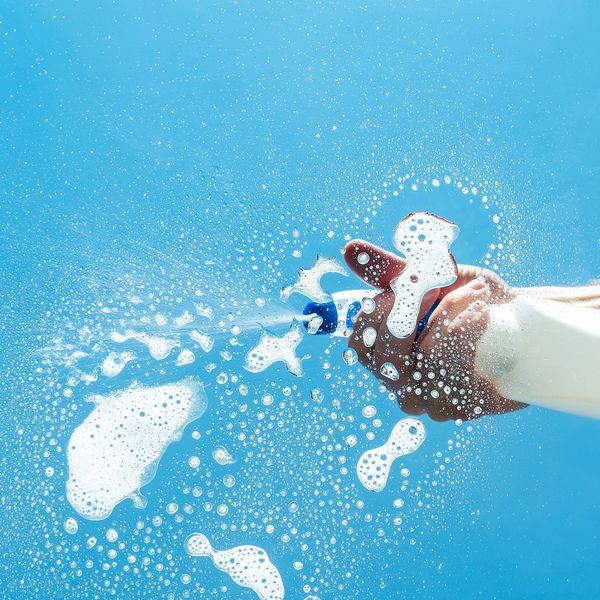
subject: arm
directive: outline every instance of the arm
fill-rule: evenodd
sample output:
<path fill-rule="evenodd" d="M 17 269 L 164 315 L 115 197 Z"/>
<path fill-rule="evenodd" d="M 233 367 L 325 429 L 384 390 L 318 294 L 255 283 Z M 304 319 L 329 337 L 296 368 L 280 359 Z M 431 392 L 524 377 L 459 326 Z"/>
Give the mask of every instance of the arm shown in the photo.
<path fill-rule="evenodd" d="M 347 244 L 344 256 L 350 268 L 366 283 L 382 290 L 375 298 L 376 308 L 371 314 L 359 313 L 348 345 L 356 351 L 359 359 L 387 388 L 396 392 L 401 409 L 411 414 L 427 413 L 433 420 L 470 419 L 485 415 L 509 412 L 527 406 L 502 396 L 489 382 L 478 376 L 475 365 L 477 343 L 489 324 L 489 305 L 506 303 L 521 295 L 578 303 L 588 307 L 600 308 L 600 285 L 577 288 L 547 288 L 511 289 L 496 273 L 470 265 L 458 265 L 458 280 L 449 287 L 433 290 L 424 295 L 419 320 L 437 304 L 419 338 L 398 339 L 389 334 L 385 322 L 395 298 L 388 284 L 405 268 L 404 260 L 367 242 L 356 240 Z M 370 347 L 365 346 L 361 333 L 369 326 L 377 331 L 376 343 Z M 400 376 L 395 380 L 390 380 L 387 367 L 391 362 Z M 371 260 L 361 265 L 356 258 L 362 253 L 368 254 Z"/>

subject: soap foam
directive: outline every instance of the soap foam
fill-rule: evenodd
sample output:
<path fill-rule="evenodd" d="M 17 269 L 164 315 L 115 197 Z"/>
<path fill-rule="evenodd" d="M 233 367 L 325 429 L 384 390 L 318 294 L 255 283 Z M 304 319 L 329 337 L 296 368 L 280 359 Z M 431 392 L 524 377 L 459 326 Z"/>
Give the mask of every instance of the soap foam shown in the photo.
<path fill-rule="evenodd" d="M 193 352 L 187 349 L 183 349 L 177 357 L 176 362 L 176 366 L 182 366 L 186 365 L 191 364 L 195 361 L 195 356 Z"/>
<path fill-rule="evenodd" d="M 451 222 L 430 213 L 418 212 L 409 215 L 400 221 L 394 232 L 394 245 L 407 259 L 406 268 L 389 284 L 395 296 L 394 305 L 388 316 L 387 327 L 391 334 L 398 338 L 405 338 L 414 333 L 423 297 L 429 290 L 449 285 L 455 282 L 457 278 L 456 264 L 448 248 L 458 235 L 459 228 Z"/>
<path fill-rule="evenodd" d="M 108 377 L 113 377 L 119 374 L 124 369 L 128 362 L 129 362 L 135 358 L 134 354 L 130 352 L 122 352 L 118 353 L 114 352 L 110 352 L 101 364 L 101 370 L 102 374 Z"/>
<path fill-rule="evenodd" d="M 208 335 L 194 328 L 189 334 L 192 340 L 198 344 L 203 351 L 207 353 L 211 351 L 214 345 L 214 339 Z"/>
<path fill-rule="evenodd" d="M 220 551 L 213 548 L 206 536 L 200 533 L 195 533 L 188 537 L 185 542 L 186 551 L 193 557 L 210 557 L 217 568 L 227 573 L 236 584 L 252 589 L 258 596 L 260 600 L 283 600 L 285 592 L 283 582 L 278 570 L 270 560 L 265 550 L 253 545 L 242 545 L 226 550 Z"/>
<path fill-rule="evenodd" d="M 158 336 L 153 336 L 143 332 L 139 332 L 132 330 L 128 330 L 123 334 L 114 331 L 111 335 L 111 339 L 118 343 L 123 343 L 131 339 L 138 341 L 147 347 L 151 356 L 156 360 L 162 360 L 168 357 L 172 350 L 179 345 L 179 341 L 174 339 Z"/>
<path fill-rule="evenodd" d="M 244 368 L 251 372 L 257 373 L 263 371 L 274 363 L 280 361 L 284 362 L 289 372 L 297 376 L 301 376 L 303 372 L 301 364 L 301 359 L 296 355 L 295 350 L 304 336 L 298 322 L 293 321 L 289 331 L 280 337 L 273 334 L 264 329 L 256 346 L 247 353 L 244 364 Z"/>
<path fill-rule="evenodd" d="M 137 507 L 144 507 L 144 500 L 139 492 L 140 488 L 153 479 L 160 459 L 166 448 L 173 441 L 179 439 L 185 426 L 203 413 L 207 403 L 202 384 L 196 378 L 186 378 L 179 382 L 151 387 L 134 384 L 127 389 L 104 396 L 95 396 L 90 399 L 95 403 L 95 408 L 75 430 L 69 440 L 67 454 L 69 476 L 66 486 L 68 500 L 76 511 L 85 518 L 95 520 L 103 519 L 109 516 L 116 505 L 129 496 Z"/>
<path fill-rule="evenodd" d="M 386 443 L 381 446 L 365 452 L 360 458 L 357 464 L 357 475 L 363 486 L 370 491 L 380 492 L 385 488 L 393 462 L 399 457 L 416 451 L 426 438 L 425 428 L 422 422 L 413 418 L 407 418 L 399 421 L 394 427 Z"/>
<path fill-rule="evenodd" d="M 223 446 L 219 446 L 212 451 L 213 458 L 219 465 L 223 465 L 234 464 L 235 460 L 231 453 Z"/>
<path fill-rule="evenodd" d="M 315 263 L 310 269 L 300 269 L 298 272 L 298 278 L 295 283 L 281 289 L 281 298 L 286 301 L 294 292 L 302 294 L 316 302 L 322 303 L 330 300 L 330 295 L 323 291 L 320 284 L 321 277 L 328 273 L 336 273 L 347 277 L 347 273 L 343 266 L 338 262 L 336 258 L 329 258 L 318 256 Z"/>

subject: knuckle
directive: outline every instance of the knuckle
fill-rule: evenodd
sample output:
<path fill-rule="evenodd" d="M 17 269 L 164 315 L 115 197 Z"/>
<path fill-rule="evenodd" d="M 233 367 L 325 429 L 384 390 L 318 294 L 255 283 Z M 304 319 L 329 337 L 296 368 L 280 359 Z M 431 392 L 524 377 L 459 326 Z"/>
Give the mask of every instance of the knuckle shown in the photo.
<path fill-rule="evenodd" d="M 440 303 L 440 309 L 443 311 L 450 311 L 457 306 L 458 302 L 458 297 L 454 296 L 454 292 L 444 297 Z"/>

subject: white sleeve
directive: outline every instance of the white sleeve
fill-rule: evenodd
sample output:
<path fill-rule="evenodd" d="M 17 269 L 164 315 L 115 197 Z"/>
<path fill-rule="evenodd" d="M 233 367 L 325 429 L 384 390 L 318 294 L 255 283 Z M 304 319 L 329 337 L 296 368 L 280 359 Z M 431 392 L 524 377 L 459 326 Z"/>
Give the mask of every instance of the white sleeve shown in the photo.
<path fill-rule="evenodd" d="M 475 370 L 483 377 L 494 384 L 500 394 L 509 399 L 581 415 L 600 418 L 600 386 L 597 379 L 600 369 L 600 311 L 554 301 L 530 298 L 520 296 L 508 304 L 492 306 L 490 322 L 478 345 Z"/>

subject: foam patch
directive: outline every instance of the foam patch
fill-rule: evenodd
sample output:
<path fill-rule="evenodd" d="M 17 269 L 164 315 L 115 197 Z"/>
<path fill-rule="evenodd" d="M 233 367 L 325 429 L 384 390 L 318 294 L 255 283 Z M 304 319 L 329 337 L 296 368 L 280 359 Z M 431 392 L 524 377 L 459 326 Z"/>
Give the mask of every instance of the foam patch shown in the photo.
<path fill-rule="evenodd" d="M 197 343 L 202 350 L 207 353 L 211 351 L 214 346 L 214 339 L 210 336 L 196 329 L 195 329 L 190 332 L 190 337 L 193 341 Z"/>
<path fill-rule="evenodd" d="M 296 354 L 295 350 L 303 338 L 303 333 L 298 323 L 294 321 L 291 326 L 289 331 L 282 336 L 276 336 L 263 328 L 258 344 L 247 353 L 244 364 L 244 368 L 250 372 L 257 373 L 263 371 L 274 363 L 280 361 L 284 362 L 289 372 L 297 376 L 301 376 L 303 372 L 300 358 Z"/>
<path fill-rule="evenodd" d="M 153 479 L 161 457 L 169 444 L 179 439 L 185 426 L 203 413 L 207 404 L 202 384 L 196 378 L 185 378 L 181 382 L 151 387 L 135 384 L 124 390 L 115 392 L 105 396 L 95 396 L 91 398 L 95 405 L 94 409 L 74 431 L 68 443 L 67 456 L 69 475 L 66 485 L 67 498 L 79 515 L 91 520 L 99 520 L 108 517 L 116 505 L 126 498 L 131 498 L 136 506 L 143 507 L 146 503 L 138 490 Z"/>
<path fill-rule="evenodd" d="M 193 557 L 210 557 L 217 568 L 227 573 L 236 584 L 253 590 L 258 596 L 260 600 L 283 600 L 285 591 L 282 579 L 278 570 L 270 560 L 265 550 L 253 545 L 243 545 L 221 551 L 214 549 L 206 536 L 200 533 L 195 533 L 188 537 L 185 542 L 186 551 Z"/>
<path fill-rule="evenodd" d="M 430 213 L 418 212 L 409 215 L 400 221 L 394 232 L 394 245 L 407 259 L 406 268 L 389 284 L 395 296 L 394 305 L 388 316 L 387 327 L 391 334 L 399 339 L 409 337 L 415 330 L 423 297 L 429 290 L 450 285 L 457 280 L 457 267 L 449 249 L 459 232 L 458 226 L 451 222 Z"/>
<path fill-rule="evenodd" d="M 281 299 L 288 300 L 292 293 L 299 293 L 304 295 L 314 301 L 320 303 L 327 302 L 331 296 L 322 290 L 320 282 L 322 276 L 328 273 L 336 273 L 342 275 L 347 276 L 348 274 L 342 265 L 338 262 L 336 258 L 328 258 L 317 256 L 315 264 L 309 269 L 300 269 L 298 272 L 298 278 L 295 283 L 281 289 Z"/>
<path fill-rule="evenodd" d="M 114 377 L 120 373 L 124 369 L 128 362 L 132 361 L 136 356 L 130 352 L 122 352 L 118 353 L 114 352 L 110 352 L 101 364 L 101 370 L 102 374 L 108 377 Z"/>
<path fill-rule="evenodd" d="M 114 331 L 111 335 L 111 339 L 117 343 L 123 343 L 131 339 L 135 340 L 147 347 L 151 356 L 156 360 L 162 360 L 168 357 L 172 350 L 179 345 L 178 340 L 157 336 L 150 335 L 144 332 L 139 332 L 132 330 L 128 330 L 123 334 Z"/>
<path fill-rule="evenodd" d="M 370 491 L 380 492 L 384 490 L 388 480 L 391 467 L 395 460 L 400 457 L 416 451 L 426 438 L 425 428 L 422 422 L 413 418 L 407 418 L 399 421 L 393 429 L 386 443 L 381 446 L 365 452 L 360 458 L 357 464 L 357 475 L 363 486 Z"/>

